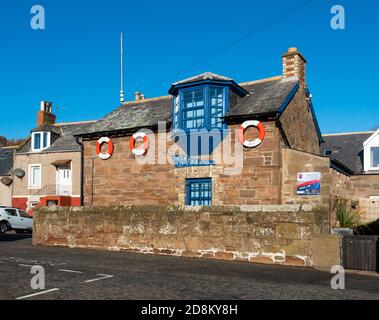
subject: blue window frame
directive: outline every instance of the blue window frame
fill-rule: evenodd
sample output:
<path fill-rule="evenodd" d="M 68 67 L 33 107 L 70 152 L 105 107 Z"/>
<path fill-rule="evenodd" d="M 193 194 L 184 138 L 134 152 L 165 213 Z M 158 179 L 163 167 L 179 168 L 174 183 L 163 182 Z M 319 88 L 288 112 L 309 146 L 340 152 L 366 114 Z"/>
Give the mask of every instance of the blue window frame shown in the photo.
<path fill-rule="evenodd" d="M 222 118 L 224 116 L 225 102 L 225 92 L 224 88 L 218 87 L 210 87 L 209 89 L 210 103 L 210 127 L 213 128 L 222 128 L 223 125 Z"/>
<path fill-rule="evenodd" d="M 206 129 L 210 130 L 215 128 L 222 129 L 225 127 L 222 118 L 228 110 L 228 87 L 226 86 L 203 85 L 192 88 L 181 89 L 179 92 L 179 99 L 175 100 L 174 113 L 174 124 L 175 128 L 179 128 L 187 131 L 195 129 Z"/>
<path fill-rule="evenodd" d="M 210 206 L 212 203 L 212 178 L 203 178 L 201 179 L 186 179 L 186 205 L 193 206 Z"/>
<path fill-rule="evenodd" d="M 205 89 L 197 89 L 191 90 L 182 93 L 182 101 L 183 129 L 197 129 L 204 128 L 205 124 Z"/>

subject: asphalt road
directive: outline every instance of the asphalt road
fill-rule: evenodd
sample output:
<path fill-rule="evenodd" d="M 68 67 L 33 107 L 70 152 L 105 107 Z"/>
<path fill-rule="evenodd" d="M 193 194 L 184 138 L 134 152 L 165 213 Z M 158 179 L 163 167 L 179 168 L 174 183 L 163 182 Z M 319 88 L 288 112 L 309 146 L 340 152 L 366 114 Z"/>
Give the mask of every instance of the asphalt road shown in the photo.
<path fill-rule="evenodd" d="M 160 256 L 63 248 L 43 247 L 32 246 L 30 235 L 0 234 L 0 299 L 38 299 L 42 300 L 69 299 L 155 299 L 276 299 L 379 299 L 379 277 L 353 274 L 346 274 L 346 290 L 333 290 L 330 285 L 332 275 L 326 272 L 311 269 L 208 260 L 166 256 Z M 29 284 L 33 276 L 30 272 L 33 265 L 42 265 L 45 270 L 45 290 L 33 290 Z"/>

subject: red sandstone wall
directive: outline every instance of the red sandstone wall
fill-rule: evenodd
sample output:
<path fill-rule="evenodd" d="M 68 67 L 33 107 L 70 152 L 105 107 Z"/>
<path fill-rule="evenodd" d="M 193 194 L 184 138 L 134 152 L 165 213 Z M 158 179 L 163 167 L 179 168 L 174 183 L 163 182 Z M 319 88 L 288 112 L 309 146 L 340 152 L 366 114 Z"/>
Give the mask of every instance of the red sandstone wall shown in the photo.
<path fill-rule="evenodd" d="M 314 123 L 312 114 L 303 88 L 300 88 L 280 118 L 282 125 L 291 148 L 315 154 L 320 154 L 320 150 L 319 141 L 316 128 Z"/>
<path fill-rule="evenodd" d="M 320 209 L 309 206 L 284 205 L 286 206 L 259 206 L 202 208 L 201 210 L 185 210 L 177 208 L 156 206 L 84 208 L 71 209 L 62 207 L 52 211 L 42 208 L 38 209 L 35 215 L 33 239 L 33 244 L 52 246 L 69 246 L 73 248 L 84 248 L 112 250 L 123 250 L 132 252 L 244 261 L 248 262 L 308 266 L 314 265 L 313 258 L 318 257 L 325 264 L 323 257 L 318 254 L 318 244 L 323 236 L 328 233 L 328 221 L 327 212 L 317 211 Z M 334 261 L 339 261 L 339 251 L 335 250 Z M 338 237 L 333 243 L 338 245 Z M 315 242 L 314 235 L 318 236 Z"/>
<path fill-rule="evenodd" d="M 281 179 L 280 170 L 281 163 L 280 150 L 280 134 L 273 121 L 268 121 L 263 123 L 266 129 L 266 136 L 264 142 L 257 148 L 243 150 L 243 167 L 235 168 L 234 164 L 226 165 L 223 160 L 216 160 L 216 166 L 181 168 L 176 168 L 171 164 L 139 164 L 129 149 L 129 136 L 123 137 L 113 137 L 114 155 L 108 160 L 101 160 L 96 155 L 96 140 L 84 141 L 84 205 L 156 205 L 185 204 L 185 179 L 212 177 L 213 183 L 213 205 L 246 204 L 279 204 Z M 258 133 L 253 129 L 245 134 L 246 139 L 255 138 Z M 148 154 L 155 154 L 157 159 L 165 154 L 158 154 L 158 148 L 148 150 Z M 232 130 L 231 139 L 231 151 L 235 146 L 235 135 Z M 216 149 L 215 154 L 224 148 L 226 141 Z M 229 175 L 227 170 L 234 170 L 236 174 Z M 173 143 L 169 142 L 166 147 L 171 148 Z M 233 129 L 238 128 L 238 125 L 229 127 Z"/>

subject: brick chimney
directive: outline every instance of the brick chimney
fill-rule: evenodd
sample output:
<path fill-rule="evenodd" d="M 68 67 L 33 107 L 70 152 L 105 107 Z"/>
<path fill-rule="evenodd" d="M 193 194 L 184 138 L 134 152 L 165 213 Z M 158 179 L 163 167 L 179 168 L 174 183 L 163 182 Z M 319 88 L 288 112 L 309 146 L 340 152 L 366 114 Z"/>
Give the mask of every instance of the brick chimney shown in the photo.
<path fill-rule="evenodd" d="M 52 112 L 52 103 L 50 102 L 45 101 L 41 101 L 40 106 L 40 110 L 37 115 L 37 127 L 43 124 L 55 124 L 56 118 L 56 117 Z"/>
<path fill-rule="evenodd" d="M 143 93 L 139 92 L 135 92 L 135 101 L 141 101 L 145 99 L 145 95 Z"/>
<path fill-rule="evenodd" d="M 283 78 L 295 77 L 299 77 L 301 85 L 306 86 L 306 64 L 307 62 L 300 52 L 299 52 L 297 48 L 289 48 L 287 52 L 282 56 L 283 66 Z"/>

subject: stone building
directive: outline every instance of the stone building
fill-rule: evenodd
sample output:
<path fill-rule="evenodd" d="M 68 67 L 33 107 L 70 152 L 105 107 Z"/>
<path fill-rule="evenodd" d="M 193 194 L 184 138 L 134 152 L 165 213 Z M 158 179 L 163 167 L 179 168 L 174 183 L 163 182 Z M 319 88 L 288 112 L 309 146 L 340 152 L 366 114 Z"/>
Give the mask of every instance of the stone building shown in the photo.
<path fill-rule="evenodd" d="M 330 134 L 323 135 L 324 142 L 321 146 L 321 154 L 334 160 L 338 160 L 349 168 L 349 186 L 344 191 L 340 193 L 340 197 L 350 199 L 359 204 L 359 209 L 363 214 L 364 220 L 370 221 L 379 219 L 379 130 L 376 131 Z"/>
<path fill-rule="evenodd" d="M 37 127 L 31 130 L 31 134 L 20 147 L 15 150 L 12 176 L 13 182 L 12 187 L 13 191 L 12 198 L 12 205 L 21 209 L 30 211 L 36 206 L 46 206 L 50 205 L 69 206 L 80 206 L 81 202 L 80 190 L 81 180 L 81 148 L 72 134 L 84 132 L 92 123 L 88 122 L 67 123 L 55 124 L 56 118 L 52 111 L 52 104 L 49 102 L 41 102 L 41 106 L 37 116 Z"/>
<path fill-rule="evenodd" d="M 311 203 L 328 205 L 331 194 L 345 188 L 350 174 L 349 168 L 337 160 L 320 155 L 320 145 L 323 141 L 317 121 L 309 89 L 306 84 L 306 60 L 296 48 L 291 48 L 282 57 L 283 74 L 276 77 L 237 84 L 233 79 L 208 72 L 172 84 L 168 96 L 147 99 L 137 92 L 135 101 L 127 102 L 92 125 L 85 133 L 76 135 L 83 145 L 83 205 L 139 205 L 143 204 L 178 205 L 233 205 L 296 204 Z"/>

